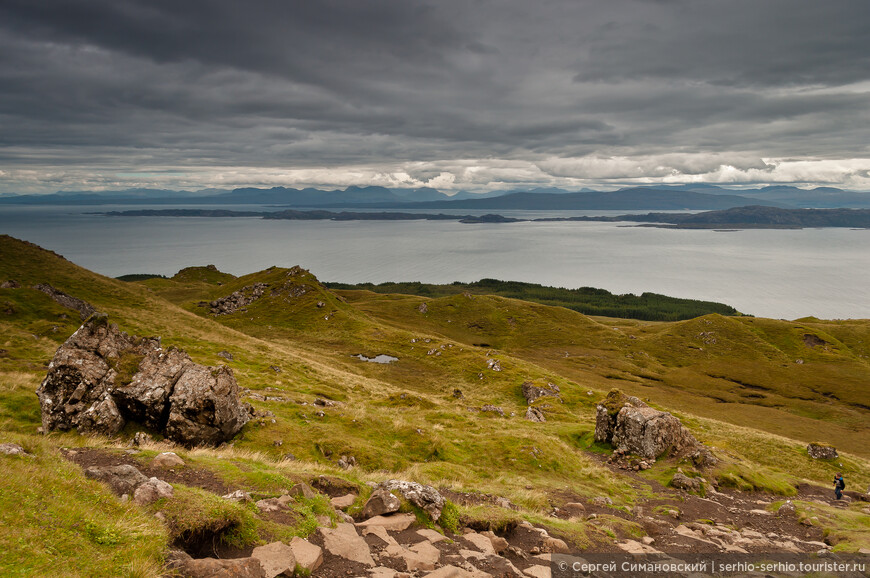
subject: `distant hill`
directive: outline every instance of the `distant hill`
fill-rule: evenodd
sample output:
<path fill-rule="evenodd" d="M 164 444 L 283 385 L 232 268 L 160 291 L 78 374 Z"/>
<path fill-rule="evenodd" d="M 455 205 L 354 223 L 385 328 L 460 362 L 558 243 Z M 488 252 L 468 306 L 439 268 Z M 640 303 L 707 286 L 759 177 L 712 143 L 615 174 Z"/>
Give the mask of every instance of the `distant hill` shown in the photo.
<path fill-rule="evenodd" d="M 416 208 L 441 208 L 499 210 L 634 210 L 642 209 L 687 210 L 720 209 L 757 204 L 780 205 L 774 202 L 762 202 L 736 195 L 714 195 L 689 191 L 678 191 L 642 188 L 634 188 L 611 192 L 545 193 L 515 193 L 495 198 L 417 203 Z"/>
<path fill-rule="evenodd" d="M 624 215 L 612 219 L 642 222 L 671 224 L 681 228 L 792 228 L 835 227 L 870 228 L 870 209 L 786 209 L 757 205 L 693 214 L 682 214 L 652 213 L 645 215 Z"/>

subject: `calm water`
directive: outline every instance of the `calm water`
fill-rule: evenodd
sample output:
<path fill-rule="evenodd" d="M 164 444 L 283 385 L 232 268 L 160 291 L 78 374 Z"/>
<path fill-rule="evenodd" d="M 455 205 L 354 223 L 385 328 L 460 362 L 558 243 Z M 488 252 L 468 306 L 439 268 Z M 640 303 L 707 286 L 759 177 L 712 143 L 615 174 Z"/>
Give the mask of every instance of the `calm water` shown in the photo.
<path fill-rule="evenodd" d="M 0 231 L 56 251 L 79 265 L 111 277 L 134 272 L 172 275 L 184 266 L 212 264 L 238 276 L 272 266 L 302 265 L 325 281 L 358 282 L 415 281 L 438 283 L 479 280 L 486 277 L 568 287 L 595 286 L 616 293 L 656 292 L 667 295 L 724 302 L 747 314 L 790 319 L 811 315 L 824 318 L 870 318 L 870 231 L 842 229 L 769 230 L 722 232 L 629 227 L 611 223 L 525 223 L 469 225 L 456 222 L 393 222 L 267 221 L 256 218 L 201 218 L 109 217 L 83 214 L 87 211 L 112 210 L 108 207 L 1 207 Z M 506 210 L 505 215 L 521 216 Z"/>

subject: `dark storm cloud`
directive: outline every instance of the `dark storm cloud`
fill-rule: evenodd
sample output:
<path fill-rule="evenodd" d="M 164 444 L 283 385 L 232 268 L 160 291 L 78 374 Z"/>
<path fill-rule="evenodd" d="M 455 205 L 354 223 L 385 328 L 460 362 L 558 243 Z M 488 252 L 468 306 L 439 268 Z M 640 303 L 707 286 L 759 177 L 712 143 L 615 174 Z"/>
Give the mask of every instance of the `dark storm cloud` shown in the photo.
<path fill-rule="evenodd" d="M 753 173 L 774 180 L 860 184 L 867 179 L 870 54 L 864 0 L 673 1 L 441 1 L 429 3 L 400 1 L 150 1 L 98 0 L 83 2 L 5 0 L 0 9 L 0 191 L 40 186 L 68 175 L 66 183 L 116 184 L 107 174 L 146 171 L 156 180 L 117 179 L 132 185 L 292 184 L 395 182 L 485 187 L 507 182 L 582 184 L 597 179 L 655 179 L 712 173 L 727 165 L 743 172 L 722 177 L 747 182 Z M 793 172 L 761 158 L 821 163 L 816 180 L 810 169 Z"/>

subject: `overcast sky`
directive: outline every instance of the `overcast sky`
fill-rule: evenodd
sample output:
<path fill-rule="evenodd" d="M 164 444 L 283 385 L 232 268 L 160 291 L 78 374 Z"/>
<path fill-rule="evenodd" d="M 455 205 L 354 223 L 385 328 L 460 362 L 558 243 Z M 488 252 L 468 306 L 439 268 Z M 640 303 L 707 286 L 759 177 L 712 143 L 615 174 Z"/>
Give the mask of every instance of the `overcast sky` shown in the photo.
<path fill-rule="evenodd" d="M 92 0 L 3 0 L 0 4 L 0 193 L 142 187 L 185 189 L 245 186 L 431 186 L 447 191 L 549 186 L 608 187 L 641 183 L 711 182 L 738 185 L 784 183 L 870 190 L 870 22 L 867 0 L 482 0 L 384 1 Z"/>

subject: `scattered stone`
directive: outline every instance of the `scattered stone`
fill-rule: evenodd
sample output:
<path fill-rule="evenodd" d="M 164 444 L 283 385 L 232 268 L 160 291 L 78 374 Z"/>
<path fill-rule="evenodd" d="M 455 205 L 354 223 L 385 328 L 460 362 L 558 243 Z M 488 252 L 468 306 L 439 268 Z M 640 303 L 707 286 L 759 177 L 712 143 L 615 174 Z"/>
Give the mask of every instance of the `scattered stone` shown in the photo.
<path fill-rule="evenodd" d="M 538 399 L 545 396 L 550 396 L 560 398 L 560 390 L 558 386 L 549 382 L 546 387 L 542 387 L 536 386 L 531 380 L 523 383 L 521 387 L 523 395 L 529 406 Z"/>
<path fill-rule="evenodd" d="M 173 452 L 163 452 L 154 457 L 151 463 L 152 467 L 167 468 L 184 467 L 185 463 L 178 455 Z"/>
<path fill-rule="evenodd" d="M 410 527 L 416 520 L 414 514 L 406 513 L 401 514 L 395 514 L 388 516 L 376 516 L 357 524 L 358 527 L 365 528 L 369 528 L 375 526 L 379 526 L 384 528 L 389 531 L 401 532 Z"/>
<path fill-rule="evenodd" d="M 417 307 L 417 311 L 420 313 L 424 313 L 424 314 L 428 312 L 428 307 L 426 302 L 422 303 Z"/>
<path fill-rule="evenodd" d="M 480 533 L 489 539 L 491 543 L 493 548 L 497 554 L 502 554 L 509 547 L 509 543 L 505 538 L 498 536 L 491 531 L 485 531 Z"/>
<path fill-rule="evenodd" d="M 445 500 L 438 490 L 431 486 L 423 485 L 418 483 L 399 480 L 389 480 L 382 483 L 377 486 L 391 492 L 396 491 L 404 498 L 416 506 L 421 508 L 429 514 L 433 521 L 438 521 L 441 515 L 441 512 L 445 504 Z"/>
<path fill-rule="evenodd" d="M 346 456 L 342 455 L 338 461 L 337 465 L 343 469 L 349 469 L 357 465 L 357 459 L 353 456 Z"/>
<path fill-rule="evenodd" d="M 610 506 L 613 504 L 612 500 L 608 497 L 599 496 L 592 499 L 592 504 L 599 507 L 605 507 Z"/>
<path fill-rule="evenodd" d="M 23 447 L 17 444 L 13 443 L 2 443 L 0 446 L 0 454 L 11 455 L 16 455 L 29 457 L 33 457 L 32 455 L 25 451 Z"/>
<path fill-rule="evenodd" d="M 218 352 L 217 355 L 229 361 L 233 361 L 235 359 L 234 358 L 233 354 L 225 350 Z"/>
<path fill-rule="evenodd" d="M 376 516 L 393 513 L 399 510 L 401 503 L 399 499 L 387 490 L 383 488 L 378 488 L 373 491 L 363 508 L 362 515 L 365 518 L 370 518 Z"/>
<path fill-rule="evenodd" d="M 243 490 L 240 489 L 235 491 L 228 494 L 222 496 L 222 498 L 232 501 L 243 503 L 252 502 L 253 500 L 250 494 Z"/>
<path fill-rule="evenodd" d="M 540 548 L 542 552 L 563 554 L 570 553 L 570 549 L 564 541 L 554 537 L 546 536 Z"/>
<path fill-rule="evenodd" d="M 700 481 L 696 478 L 691 478 L 680 472 L 677 472 L 673 477 L 670 483 L 671 486 L 675 488 L 691 492 L 696 492 L 700 491 L 701 487 Z"/>
<path fill-rule="evenodd" d="M 317 496 L 317 492 L 307 484 L 303 483 L 299 483 L 291 487 L 287 494 L 298 498 L 300 497 L 308 500 L 313 499 Z"/>
<path fill-rule="evenodd" d="M 792 500 L 788 500 L 781 505 L 777 511 L 777 516 L 782 517 L 792 517 L 796 516 L 796 509 L 795 505 L 790 501 Z"/>
<path fill-rule="evenodd" d="M 162 498 L 170 498 L 173 494 L 173 489 L 170 484 L 155 477 L 151 477 L 149 480 L 143 483 L 136 488 L 133 494 L 133 502 L 140 506 L 146 506 L 151 504 Z"/>
<path fill-rule="evenodd" d="M 571 517 L 580 517 L 584 516 L 586 512 L 586 507 L 581 503 L 575 502 L 571 502 L 565 504 L 563 508 L 568 514 Z"/>
<path fill-rule="evenodd" d="M 807 447 L 807 451 L 809 456 L 814 459 L 819 459 L 828 460 L 837 459 L 839 455 L 835 447 L 829 444 L 821 442 L 812 442 Z"/>
<path fill-rule="evenodd" d="M 330 502 L 333 507 L 340 510 L 344 510 L 351 506 L 355 502 L 357 495 L 351 493 L 343 496 L 331 498 Z"/>
<path fill-rule="evenodd" d="M 523 570 L 523 573 L 531 578 L 551 578 L 552 574 L 551 570 L 549 566 L 537 565 L 533 565 Z"/>
<path fill-rule="evenodd" d="M 184 552 L 180 551 L 171 551 L 167 557 L 167 566 L 171 569 L 188 578 L 267 578 L 259 561 L 253 558 L 225 559 L 220 560 L 212 558 L 194 559 Z"/>
<path fill-rule="evenodd" d="M 493 371 L 499 372 L 503 370 L 500 364 L 499 360 L 495 359 L 491 359 L 487 361 L 487 367 Z"/>
<path fill-rule="evenodd" d="M 525 419 L 537 423 L 542 423 L 546 421 L 546 419 L 543 413 L 539 408 L 533 407 L 528 407 L 525 414 Z"/>
<path fill-rule="evenodd" d="M 353 525 L 348 523 L 338 523 L 334 529 L 321 527 L 317 529 L 323 537 L 325 550 L 333 555 L 364 564 L 374 568 L 375 564 L 366 542 L 357 532 Z"/>
<path fill-rule="evenodd" d="M 445 565 L 434 571 L 424 575 L 424 578 L 477 578 L 478 573 L 473 573 L 454 565 Z"/>
<path fill-rule="evenodd" d="M 464 394 L 459 388 L 453 390 L 453 397 L 457 399 L 462 399 L 464 398 Z"/>
<path fill-rule="evenodd" d="M 718 464 L 719 460 L 715 457 L 710 449 L 705 446 L 701 446 L 696 452 L 691 455 L 691 459 L 694 465 L 699 468 L 709 468 Z"/>
<path fill-rule="evenodd" d="M 139 432 L 135 433 L 132 439 L 132 444 L 137 447 L 148 444 L 153 442 L 153 437 L 145 432 Z"/>
<path fill-rule="evenodd" d="M 17 289 L 21 287 L 21 285 L 16 281 L 11 279 L 6 281 L 5 281 L 1 284 L 0 285 L 0 289 Z"/>
<path fill-rule="evenodd" d="M 492 555 L 493 556 L 497 554 L 490 539 L 486 536 L 475 532 L 471 532 L 462 536 L 462 539 L 472 545 L 479 552 L 488 556 Z"/>
<path fill-rule="evenodd" d="M 251 557 L 259 561 L 266 578 L 274 578 L 280 575 L 292 575 L 296 567 L 296 559 L 292 548 L 283 542 L 275 542 L 262 546 L 254 548 Z"/>
<path fill-rule="evenodd" d="M 448 538 L 440 533 L 434 530 L 428 529 L 421 529 L 417 530 L 417 534 L 427 540 L 431 543 L 437 543 L 442 541 L 446 541 Z"/>
<path fill-rule="evenodd" d="M 84 473 L 86 477 L 108 484 L 118 496 L 125 494 L 132 495 L 138 486 L 150 480 L 141 473 L 138 469 L 131 465 L 123 464 L 125 465 L 107 466 L 92 466 L 87 468 Z"/>
<path fill-rule="evenodd" d="M 290 547 L 296 560 L 296 564 L 301 570 L 309 575 L 320 567 L 323 562 L 323 557 L 322 550 L 319 546 L 315 545 L 300 537 L 293 537 L 290 543 Z"/>
<path fill-rule="evenodd" d="M 655 543 L 655 539 L 649 536 L 645 536 L 641 538 L 641 542 L 645 545 L 649 546 Z"/>
<path fill-rule="evenodd" d="M 489 404 L 481 406 L 481 412 L 488 412 L 495 413 L 504 418 L 505 414 L 501 407 Z"/>
<path fill-rule="evenodd" d="M 260 511 L 265 513 L 272 512 L 276 512 L 289 510 L 292 498 L 288 495 L 283 495 L 277 498 L 263 499 L 256 502 L 255 504 Z"/>

